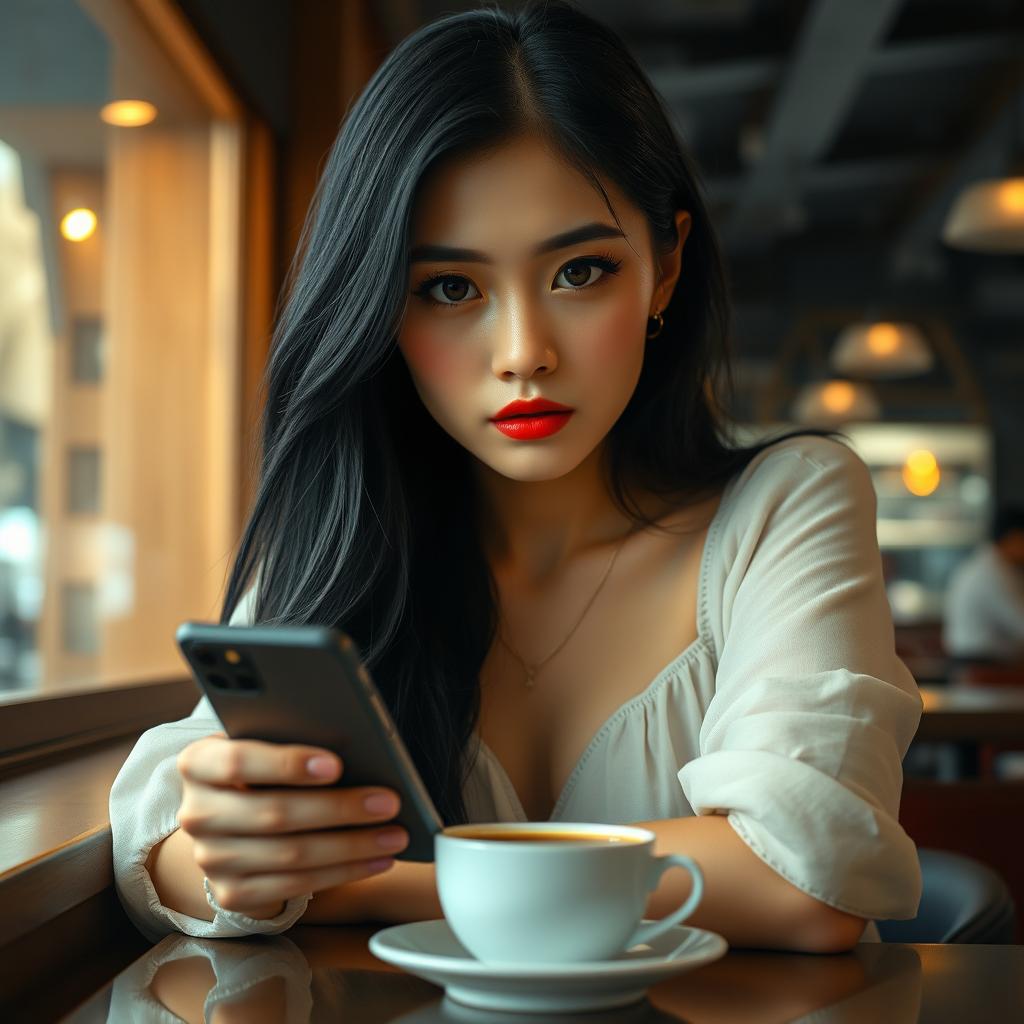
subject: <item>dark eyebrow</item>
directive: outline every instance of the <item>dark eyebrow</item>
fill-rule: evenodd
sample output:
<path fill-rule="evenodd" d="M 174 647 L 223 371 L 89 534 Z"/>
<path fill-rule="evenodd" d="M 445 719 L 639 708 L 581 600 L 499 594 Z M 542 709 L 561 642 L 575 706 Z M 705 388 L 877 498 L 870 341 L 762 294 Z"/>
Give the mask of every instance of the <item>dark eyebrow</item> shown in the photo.
<path fill-rule="evenodd" d="M 598 222 L 593 222 L 556 235 L 539 243 L 531 252 L 533 257 L 581 243 L 597 239 L 614 238 L 625 238 L 623 232 L 610 225 Z M 410 263 L 424 261 L 478 262 L 493 265 L 493 260 L 483 253 L 475 250 L 434 245 L 421 245 L 413 248 L 410 253 Z"/>

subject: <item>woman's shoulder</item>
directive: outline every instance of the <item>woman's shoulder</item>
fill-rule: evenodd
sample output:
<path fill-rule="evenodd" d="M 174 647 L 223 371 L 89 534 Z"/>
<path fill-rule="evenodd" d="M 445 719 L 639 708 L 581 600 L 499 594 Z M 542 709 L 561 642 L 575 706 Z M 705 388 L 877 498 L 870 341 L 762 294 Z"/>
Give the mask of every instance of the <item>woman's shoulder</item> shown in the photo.
<path fill-rule="evenodd" d="M 870 479 L 869 471 L 860 456 L 845 442 L 833 437 L 809 434 L 786 437 L 769 445 L 754 455 L 736 474 L 730 482 L 728 489 L 733 493 L 758 490 L 786 494 L 791 487 L 809 479 L 828 480 L 842 482 Z"/>
<path fill-rule="evenodd" d="M 751 475 L 758 472 L 762 478 L 806 473 L 804 466 L 819 470 L 832 469 L 849 472 L 856 472 L 858 467 L 864 467 L 863 460 L 847 443 L 836 437 L 813 434 L 798 434 L 770 443 L 753 457 L 742 472 Z"/>
<path fill-rule="evenodd" d="M 875 493 L 868 468 L 859 455 L 844 441 L 832 437 L 809 434 L 786 437 L 757 452 L 730 480 L 723 495 L 721 519 L 729 521 L 735 526 L 756 521 L 762 525 L 779 510 L 785 509 L 799 516 L 798 504 L 813 494 L 815 504 L 849 505 L 865 502 L 874 510 Z"/>

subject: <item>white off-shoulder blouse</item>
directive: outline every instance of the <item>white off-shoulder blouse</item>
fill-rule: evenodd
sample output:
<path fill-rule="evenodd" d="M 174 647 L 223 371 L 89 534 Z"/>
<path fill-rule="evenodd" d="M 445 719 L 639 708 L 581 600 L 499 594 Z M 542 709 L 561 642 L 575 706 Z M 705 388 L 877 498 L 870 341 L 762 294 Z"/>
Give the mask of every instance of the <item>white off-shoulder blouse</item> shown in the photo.
<path fill-rule="evenodd" d="M 922 705 L 916 682 L 897 655 L 876 535 L 876 497 L 866 465 L 840 441 L 809 436 L 787 439 L 763 451 L 729 482 L 708 531 L 701 562 L 697 614 L 698 636 L 639 693 L 614 712 L 594 736 L 559 795 L 551 820 L 620 823 L 720 813 L 758 856 L 794 885 L 830 905 L 868 919 L 863 939 L 878 939 L 873 920 L 915 916 L 922 880 L 915 846 L 898 822 L 903 757 L 918 726 Z M 176 829 L 181 787 L 174 760 L 184 745 L 223 728 L 204 697 L 189 718 L 155 727 L 141 736 L 114 783 L 110 800 L 116 887 L 127 912 L 143 933 L 154 939 L 175 930 L 202 937 L 283 931 L 302 916 L 308 897 L 291 900 L 279 917 L 261 922 L 217 907 L 213 922 L 180 915 L 161 904 L 144 865 L 151 847 Z M 527 820 L 521 803 L 495 755 L 477 738 L 464 794 L 470 821 Z M 229 621 L 249 623 L 255 592 L 248 591 Z"/>

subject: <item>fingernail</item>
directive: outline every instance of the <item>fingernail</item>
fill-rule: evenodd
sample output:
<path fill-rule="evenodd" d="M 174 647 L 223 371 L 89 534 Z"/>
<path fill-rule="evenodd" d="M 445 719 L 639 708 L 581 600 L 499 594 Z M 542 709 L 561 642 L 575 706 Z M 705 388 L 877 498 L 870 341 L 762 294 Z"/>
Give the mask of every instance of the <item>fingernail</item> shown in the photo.
<path fill-rule="evenodd" d="M 392 795 L 381 793 L 370 795 L 364 802 L 365 809 L 371 813 L 378 814 L 392 814 L 397 812 L 398 807 L 396 799 Z"/>
<path fill-rule="evenodd" d="M 379 872 L 390 868 L 394 863 L 394 858 L 383 858 L 381 859 L 373 860 L 367 863 L 367 868 L 372 872 Z"/>
<path fill-rule="evenodd" d="M 308 772 L 311 776 L 323 778 L 327 778 L 333 776 L 336 772 L 337 763 L 335 759 L 324 755 L 317 755 L 308 760 L 306 766 Z"/>

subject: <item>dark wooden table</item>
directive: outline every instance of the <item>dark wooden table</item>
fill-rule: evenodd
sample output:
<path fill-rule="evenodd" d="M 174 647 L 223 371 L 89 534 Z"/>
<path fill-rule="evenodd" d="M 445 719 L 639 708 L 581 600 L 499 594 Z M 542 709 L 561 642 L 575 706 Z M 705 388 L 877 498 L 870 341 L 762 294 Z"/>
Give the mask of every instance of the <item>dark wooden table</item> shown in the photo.
<path fill-rule="evenodd" d="M 1024 687 L 1007 686 L 952 685 L 938 686 L 921 685 L 920 690 L 925 705 L 914 743 L 948 743 L 955 752 L 957 778 L 976 778 L 988 771 L 983 766 L 982 749 L 990 744 L 989 751 L 1004 748 L 1024 751 Z"/>
<path fill-rule="evenodd" d="M 1024 687 L 996 686 L 938 686 L 922 685 L 920 689 L 924 703 L 922 718 L 915 740 L 983 741 L 1020 741 L 1024 750 Z"/>
<path fill-rule="evenodd" d="M 1024 1019 L 1024 946 L 861 944 L 848 954 L 812 955 L 737 950 L 714 962 L 651 987 L 646 1000 L 627 1008 L 595 1014 L 529 1015 L 468 1009 L 448 1002 L 439 988 L 378 961 L 366 948 L 373 928 L 299 926 L 282 936 L 246 939 L 196 940 L 175 934 L 161 942 L 66 1019 L 74 1024 L 161 1020 L 204 1021 L 204 1005 L 216 983 L 224 998 L 214 993 L 206 1012 L 213 1024 L 290 1024 L 309 1021 L 398 1022 L 405 1024 L 450 1021 L 502 1024 L 544 1024 L 557 1020 L 582 1024 L 599 1021 L 706 1024 L 770 1024 L 785 1021 L 909 1024 L 981 1024 Z"/>

